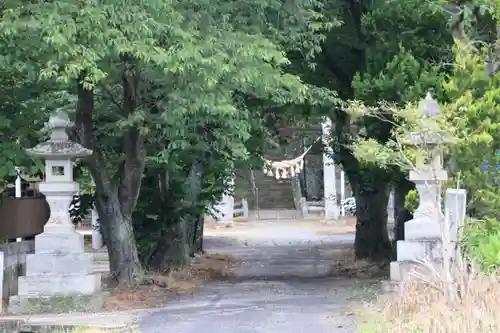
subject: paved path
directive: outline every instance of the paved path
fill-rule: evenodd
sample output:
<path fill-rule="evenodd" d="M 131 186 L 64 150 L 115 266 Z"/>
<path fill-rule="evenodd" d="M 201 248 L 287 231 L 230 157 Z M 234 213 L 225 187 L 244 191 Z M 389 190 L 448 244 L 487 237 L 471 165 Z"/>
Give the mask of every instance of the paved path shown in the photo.
<path fill-rule="evenodd" d="M 349 313 L 346 304 L 357 288 L 356 281 L 328 276 L 332 262 L 331 254 L 333 248 L 345 248 L 351 246 L 354 235 L 321 236 L 314 231 L 285 225 L 278 226 L 268 226 L 259 232 L 248 233 L 244 235 L 207 236 L 205 241 L 207 250 L 222 253 L 230 253 L 241 258 L 243 262 L 229 281 L 216 283 L 206 287 L 198 294 L 180 299 L 168 309 L 156 311 L 143 316 L 140 321 L 141 333 L 177 332 L 182 333 L 270 333 L 278 332 L 289 333 L 356 333 L 354 318 Z"/>

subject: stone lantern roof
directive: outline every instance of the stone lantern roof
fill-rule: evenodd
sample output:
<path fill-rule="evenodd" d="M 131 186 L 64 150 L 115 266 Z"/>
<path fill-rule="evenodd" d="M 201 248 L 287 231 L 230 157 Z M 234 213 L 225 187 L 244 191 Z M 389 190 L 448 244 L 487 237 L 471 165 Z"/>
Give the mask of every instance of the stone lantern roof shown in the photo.
<path fill-rule="evenodd" d="M 77 143 L 69 140 L 66 129 L 74 125 L 73 124 L 66 113 L 62 111 L 57 111 L 51 115 L 46 125 L 46 126 L 51 132 L 50 139 L 44 142 L 40 143 L 34 147 L 26 150 L 28 154 L 48 159 L 59 159 L 64 158 L 69 159 L 77 157 L 84 157 L 92 154 L 92 150 L 88 149 Z"/>
<path fill-rule="evenodd" d="M 447 142 L 449 138 L 445 132 L 436 127 L 437 124 L 432 120 L 441 114 L 438 102 L 433 99 L 429 91 L 425 98 L 420 101 L 419 108 L 423 130 L 418 132 L 412 132 L 408 134 L 407 141 L 408 139 L 407 145 L 419 145 L 424 144 L 431 145 L 436 145 Z"/>

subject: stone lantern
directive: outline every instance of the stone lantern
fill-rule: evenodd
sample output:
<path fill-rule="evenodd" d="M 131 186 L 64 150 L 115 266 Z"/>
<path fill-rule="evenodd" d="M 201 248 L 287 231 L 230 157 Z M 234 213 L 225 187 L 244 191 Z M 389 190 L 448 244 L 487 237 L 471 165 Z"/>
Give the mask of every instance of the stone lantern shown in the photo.
<path fill-rule="evenodd" d="M 431 119 L 439 114 L 439 106 L 428 92 L 426 98 L 420 102 L 419 108 L 421 113 L 422 131 L 409 134 L 408 145 L 420 147 L 430 153 L 427 160 L 418 159 L 414 170 L 410 170 L 409 179 L 415 183 L 419 198 L 419 205 L 413 215 L 413 219 L 405 223 L 405 241 L 397 241 L 397 261 L 391 263 L 391 280 L 401 281 L 408 278 L 410 270 L 414 268 L 416 264 L 422 261 L 442 262 L 441 233 L 443 218 L 441 203 L 441 184 L 447 180 L 447 173 L 443 166 L 442 153 L 435 147 L 446 142 L 444 134 L 436 126 L 436 122 Z"/>
<path fill-rule="evenodd" d="M 72 159 L 91 155 L 92 151 L 75 142 L 69 141 L 66 129 L 72 125 L 66 113 L 56 112 L 49 119 L 47 126 L 51 133 L 49 140 L 27 150 L 29 154 L 45 159 L 45 168 L 46 180 L 39 184 L 39 189 L 45 196 L 50 208 L 50 217 L 44 228 L 43 232 L 35 237 L 35 253 L 27 255 L 26 262 L 26 276 L 19 276 L 18 287 L 18 295 L 10 297 L 9 312 L 25 312 L 43 308 L 44 301 L 50 303 L 50 299 L 56 297 L 71 297 L 90 296 L 100 289 L 100 275 L 93 273 L 93 256 L 84 252 L 84 236 L 76 232 L 69 215 L 69 207 L 73 197 L 79 190 L 79 184 L 73 181 Z"/>

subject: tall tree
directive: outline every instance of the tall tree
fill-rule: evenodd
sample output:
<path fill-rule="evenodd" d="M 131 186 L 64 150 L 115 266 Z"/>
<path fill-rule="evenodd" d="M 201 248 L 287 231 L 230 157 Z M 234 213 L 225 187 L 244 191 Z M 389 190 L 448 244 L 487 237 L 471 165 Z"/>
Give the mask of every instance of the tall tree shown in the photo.
<path fill-rule="evenodd" d="M 402 104 L 410 98 L 421 98 L 415 95 L 436 84 L 431 82 L 420 85 L 421 74 L 434 64 L 448 62 L 452 59 L 451 47 L 452 43 L 451 35 L 447 26 L 447 17 L 439 10 L 437 3 L 414 1 L 356 1 L 345 0 L 336 3 L 334 11 L 344 23 L 339 27 L 332 29 L 324 43 L 322 52 L 316 59 L 317 69 L 323 76 L 306 76 L 311 82 L 338 91 L 340 96 L 346 101 L 357 98 L 370 106 L 384 100 Z M 401 199 L 410 187 L 402 173 L 381 169 L 374 165 L 366 165 L 358 160 L 350 147 L 360 133 L 363 137 L 374 139 L 382 143 L 391 138 L 391 125 L 386 121 L 372 117 L 353 119 L 343 107 L 339 107 L 335 110 L 321 110 L 324 115 L 331 117 L 335 128 L 333 141 L 336 161 L 343 165 L 356 197 L 357 207 L 356 253 L 359 258 L 370 258 L 374 259 L 385 257 L 390 248 L 387 232 L 387 215 L 386 211 L 389 184 L 397 179 L 401 192 L 396 196 Z M 405 200 L 397 200 L 400 209 Z M 398 214 L 403 219 L 408 217 L 403 214 Z M 411 70 L 408 65 L 414 66 Z"/>
<path fill-rule="evenodd" d="M 6 63 L 40 73 L 37 79 L 48 85 L 48 92 L 58 93 L 58 99 L 50 101 L 67 109 L 74 108 L 76 124 L 73 137 L 95 152 L 85 161 L 96 184 L 96 203 L 110 258 L 111 273 L 121 282 L 131 285 L 141 281 L 143 273 L 134 236 L 132 219 L 140 191 L 148 155 L 161 164 L 163 159 L 175 158 L 177 151 L 192 147 L 191 138 L 202 135 L 210 142 L 198 140 L 198 144 L 222 145 L 218 150 L 230 156 L 229 161 L 245 156 L 243 148 L 250 129 L 248 124 L 253 115 L 239 97 L 244 96 L 278 105 L 305 102 L 310 90 L 295 76 L 284 73 L 283 68 L 289 62 L 277 42 L 285 40 L 296 50 L 313 52 L 320 38 L 317 32 L 320 15 L 315 2 L 305 1 L 293 5 L 264 1 L 254 3 L 226 2 L 174 2 L 155 0 L 141 0 L 134 3 L 120 0 L 99 1 L 90 0 L 78 3 L 67 1 L 22 4 L 8 0 L 4 5 L 0 26 L 0 32 L 4 38 Z M 190 162 L 188 175 L 199 173 L 198 166 L 204 162 L 203 154 Z"/>

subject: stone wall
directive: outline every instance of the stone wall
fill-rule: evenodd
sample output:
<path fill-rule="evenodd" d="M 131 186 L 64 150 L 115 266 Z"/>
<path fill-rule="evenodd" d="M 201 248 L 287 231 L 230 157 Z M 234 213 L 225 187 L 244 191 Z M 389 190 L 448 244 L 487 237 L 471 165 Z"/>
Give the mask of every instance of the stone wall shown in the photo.
<path fill-rule="evenodd" d="M 1 297 L 2 301 L 0 304 L 0 312 L 4 311 L 10 296 L 17 295 L 18 289 L 18 276 L 24 276 L 26 272 L 26 255 L 34 252 L 35 247 L 33 239 L 29 241 L 25 241 L 0 245 L 0 270 L 0 281 L 2 282 Z"/>

